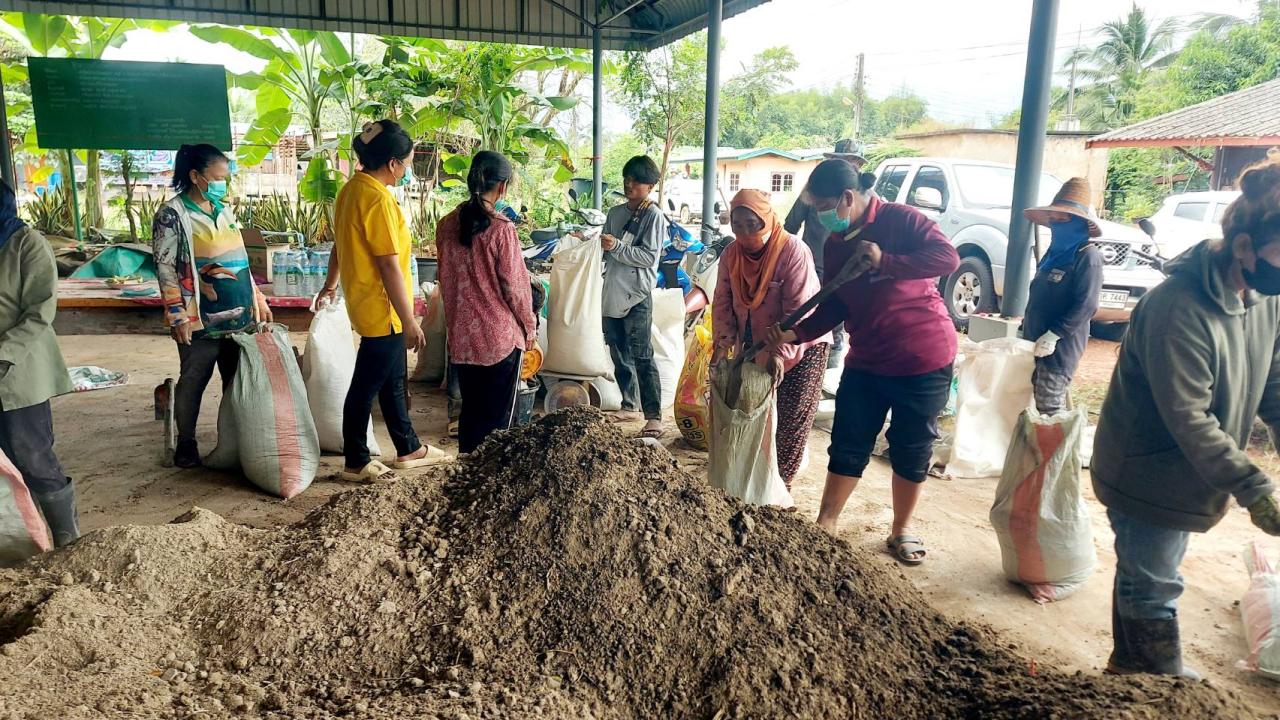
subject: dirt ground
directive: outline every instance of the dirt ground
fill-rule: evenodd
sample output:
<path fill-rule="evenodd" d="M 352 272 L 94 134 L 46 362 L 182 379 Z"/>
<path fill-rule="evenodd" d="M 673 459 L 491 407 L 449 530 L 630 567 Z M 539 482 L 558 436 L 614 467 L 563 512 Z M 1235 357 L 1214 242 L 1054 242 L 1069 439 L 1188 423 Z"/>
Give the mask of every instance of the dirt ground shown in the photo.
<path fill-rule="evenodd" d="M 152 389 L 167 376 L 177 375 L 177 353 L 168 338 L 133 336 L 72 336 L 59 338 L 69 365 L 97 365 L 130 373 L 132 382 L 126 387 L 59 398 L 54 403 L 59 455 L 79 489 L 82 529 L 91 530 L 113 525 L 166 523 L 198 505 L 233 521 L 256 527 L 270 527 L 293 521 L 350 486 L 337 480 L 340 458 L 325 457 L 319 478 L 309 490 L 285 504 L 258 491 L 242 479 L 207 471 L 185 471 L 160 467 L 161 427 L 153 420 Z M 1040 665 L 1097 673 L 1109 651 L 1110 583 L 1114 567 L 1113 540 L 1105 514 L 1086 485 L 1100 563 L 1095 575 L 1078 594 L 1060 603 L 1041 606 L 1003 578 L 997 541 L 987 519 L 995 484 L 994 480 L 931 481 L 918 514 L 916 529 L 930 547 L 929 561 L 920 568 L 900 569 L 945 615 L 989 624 L 1017 644 Z M 1216 685 L 1240 692 L 1262 716 L 1280 718 L 1280 686 L 1237 670 L 1233 665 L 1245 652 L 1237 604 L 1248 583 L 1240 554 L 1245 542 L 1263 537 L 1253 529 L 1245 512 L 1236 508 L 1212 533 L 1194 536 L 1183 571 L 1189 585 L 1181 604 L 1186 659 Z M 839 535 L 851 544 L 875 550 L 883 546 L 890 520 L 888 466 L 877 460 L 845 512 Z M 414 386 L 413 420 L 424 440 L 451 450 L 455 444 L 445 438 L 444 396 L 434 388 Z M 822 488 L 827 438 L 817 430 L 811 439 L 812 461 L 796 483 L 795 499 L 802 513 L 814 516 Z M 1101 399 L 1097 386 L 1107 380 L 1117 345 L 1093 340 L 1078 380 L 1085 397 Z M 212 448 L 218 396 L 215 382 L 206 396 L 200 436 L 204 452 Z M 685 467 L 696 472 L 703 461 L 699 454 L 685 449 L 672 427 L 666 443 Z M 390 446 L 380 425 L 374 424 L 385 447 Z M 887 555 L 882 555 L 886 567 L 896 565 Z"/>

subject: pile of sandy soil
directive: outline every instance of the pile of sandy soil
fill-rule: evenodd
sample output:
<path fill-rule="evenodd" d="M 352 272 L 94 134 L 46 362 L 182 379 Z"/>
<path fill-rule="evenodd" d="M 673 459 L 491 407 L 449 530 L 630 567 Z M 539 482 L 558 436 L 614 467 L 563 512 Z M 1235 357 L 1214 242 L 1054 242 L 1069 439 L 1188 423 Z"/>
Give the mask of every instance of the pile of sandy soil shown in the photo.
<path fill-rule="evenodd" d="M 342 718 L 953 718 L 1251 718 L 1243 702 L 1206 684 L 1154 678 L 1122 679 L 1063 674 L 1035 666 L 981 628 L 948 622 L 908 582 L 789 511 L 746 507 L 677 468 L 665 451 L 633 444 L 591 410 L 566 411 L 490 441 L 469 461 L 420 478 L 343 493 L 297 524 L 268 531 L 236 526 L 198 508 L 167 526 L 107 528 L 0 577 L 0 718 L 197 717 Z"/>

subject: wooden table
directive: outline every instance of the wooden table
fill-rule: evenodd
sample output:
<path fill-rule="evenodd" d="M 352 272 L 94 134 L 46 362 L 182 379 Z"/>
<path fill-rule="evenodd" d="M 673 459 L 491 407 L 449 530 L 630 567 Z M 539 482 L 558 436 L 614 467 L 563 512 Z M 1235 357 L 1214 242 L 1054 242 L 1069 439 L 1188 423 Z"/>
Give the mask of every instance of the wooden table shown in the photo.
<path fill-rule="evenodd" d="M 83 334 L 168 334 L 163 325 L 162 302 L 156 281 L 149 281 L 140 288 L 153 288 L 157 294 L 147 297 L 128 297 L 120 290 L 107 287 L 101 279 L 78 279 L 64 278 L 58 282 L 58 311 L 54 322 L 55 332 L 66 335 Z M 272 310 L 274 321 L 287 326 L 291 332 L 306 332 L 311 320 L 310 297 L 273 297 L 271 286 L 259 286 Z M 420 317 L 425 313 L 425 304 L 422 298 L 415 298 L 415 314 Z"/>

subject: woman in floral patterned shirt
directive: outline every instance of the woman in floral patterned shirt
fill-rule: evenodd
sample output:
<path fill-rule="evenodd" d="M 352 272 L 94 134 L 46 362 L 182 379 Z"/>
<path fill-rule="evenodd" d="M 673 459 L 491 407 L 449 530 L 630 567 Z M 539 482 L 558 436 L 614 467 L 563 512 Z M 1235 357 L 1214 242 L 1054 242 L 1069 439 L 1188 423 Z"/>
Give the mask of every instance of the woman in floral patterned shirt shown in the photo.
<path fill-rule="evenodd" d="M 468 177 L 469 199 L 440 221 L 437 231 L 438 270 L 445 308 L 449 355 L 456 368 L 463 400 L 459 426 L 459 452 L 470 453 L 491 433 L 511 426 L 522 355 L 536 341 L 537 323 L 533 310 L 531 285 L 513 222 L 494 208 L 505 194 L 513 171 L 509 161 L 499 153 L 481 150 L 473 159 Z"/>

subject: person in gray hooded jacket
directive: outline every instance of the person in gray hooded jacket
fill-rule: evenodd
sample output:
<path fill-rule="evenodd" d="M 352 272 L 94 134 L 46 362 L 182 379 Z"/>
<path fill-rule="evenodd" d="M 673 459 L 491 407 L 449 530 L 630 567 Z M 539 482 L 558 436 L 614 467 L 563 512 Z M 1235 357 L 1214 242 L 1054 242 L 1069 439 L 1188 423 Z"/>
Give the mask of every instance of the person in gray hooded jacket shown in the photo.
<path fill-rule="evenodd" d="M 1206 532 L 1224 517 L 1231 497 L 1247 508 L 1255 525 L 1270 535 L 1280 535 L 1280 514 L 1272 482 L 1244 452 L 1255 416 L 1280 432 L 1280 236 L 1280 159 L 1245 170 L 1240 183 L 1244 193 L 1223 216 L 1224 241 L 1204 241 L 1171 264 L 1169 278 L 1144 296 L 1134 311 L 1099 419 L 1092 462 L 1093 485 L 1115 531 L 1117 564 L 1113 596 L 1113 650 L 1106 670 L 1112 674 L 1145 673 L 1199 677 L 1182 665 L 1176 605 L 1185 585 L 1179 570 L 1191 532 Z"/>

